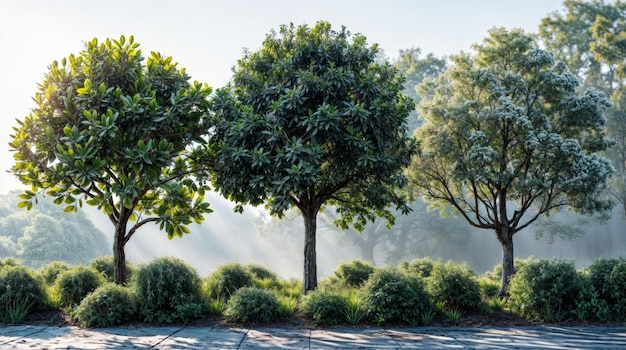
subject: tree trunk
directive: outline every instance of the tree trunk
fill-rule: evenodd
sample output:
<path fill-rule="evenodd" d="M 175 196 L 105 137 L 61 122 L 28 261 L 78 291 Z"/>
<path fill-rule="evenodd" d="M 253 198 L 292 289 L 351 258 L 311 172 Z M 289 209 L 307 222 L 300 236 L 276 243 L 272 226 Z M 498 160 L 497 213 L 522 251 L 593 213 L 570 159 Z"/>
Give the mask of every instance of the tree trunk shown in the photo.
<path fill-rule="evenodd" d="M 317 286 L 317 277 L 316 254 L 316 222 L 317 210 L 302 210 L 305 227 L 304 259 L 304 274 L 303 293 L 306 294 L 307 292 L 315 290 Z"/>
<path fill-rule="evenodd" d="M 508 228 L 507 227 L 500 235 L 499 239 L 501 243 L 502 247 L 502 266 L 501 287 L 498 294 L 501 298 L 507 295 L 510 278 L 514 273 L 514 256 L 513 241 L 513 237 Z"/>
<path fill-rule="evenodd" d="M 375 244 L 371 242 L 367 241 L 365 241 L 360 245 L 361 257 L 364 261 L 371 262 L 369 263 L 374 264 L 374 250 Z"/>
<path fill-rule="evenodd" d="M 114 283 L 118 285 L 123 285 L 126 281 L 126 274 L 125 253 L 124 249 L 125 245 L 125 234 L 126 229 L 125 225 L 119 224 L 115 226 L 115 232 L 113 248 L 114 266 Z"/>

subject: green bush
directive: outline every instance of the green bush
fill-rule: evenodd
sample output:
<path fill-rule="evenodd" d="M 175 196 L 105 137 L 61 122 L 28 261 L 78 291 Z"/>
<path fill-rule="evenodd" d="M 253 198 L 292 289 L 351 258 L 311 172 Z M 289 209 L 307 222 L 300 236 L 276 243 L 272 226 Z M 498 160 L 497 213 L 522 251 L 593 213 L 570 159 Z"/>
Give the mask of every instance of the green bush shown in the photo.
<path fill-rule="evenodd" d="M 591 286 L 591 291 L 585 294 L 584 301 L 581 302 L 586 310 L 592 317 L 601 321 L 614 321 L 621 322 L 626 320 L 626 261 L 622 258 L 602 258 L 594 261 L 587 271 L 588 279 Z"/>
<path fill-rule="evenodd" d="M 348 307 L 348 302 L 341 294 L 320 289 L 314 291 L 307 294 L 303 299 L 301 309 L 303 316 L 311 318 L 315 324 L 336 325 L 345 321 L 345 313 Z"/>
<path fill-rule="evenodd" d="M 247 269 L 237 263 L 231 263 L 229 264 L 221 265 L 204 280 L 204 287 L 209 297 L 215 299 L 224 298 L 229 299 L 237 289 L 244 287 L 250 287 L 254 285 L 254 281 L 252 273 Z"/>
<path fill-rule="evenodd" d="M 461 264 L 450 262 L 445 263 L 439 262 L 433 266 L 428 282 L 429 291 L 435 302 L 443 302 L 449 310 L 456 309 L 463 312 L 470 312 L 477 311 L 482 299 L 480 286 L 473 272 L 467 264 Z"/>
<path fill-rule="evenodd" d="M 420 259 L 415 259 L 410 262 L 403 261 L 400 265 L 401 269 L 409 273 L 414 274 L 419 277 L 429 277 L 433 269 L 435 262 L 429 258 L 418 258 Z"/>
<path fill-rule="evenodd" d="M 54 288 L 58 297 L 58 302 L 60 306 L 67 307 L 72 307 L 78 305 L 88 294 L 92 292 L 98 287 L 104 283 L 104 279 L 100 273 L 90 268 L 82 266 L 78 266 L 63 272 L 59 275 L 55 283 Z"/>
<path fill-rule="evenodd" d="M 509 291 L 511 298 L 520 308 L 521 315 L 525 317 L 532 317 L 546 321 L 555 321 L 560 319 L 576 309 L 577 300 L 583 291 L 584 286 L 583 281 L 575 269 L 574 262 L 570 260 L 547 259 L 532 260 L 520 268 L 516 274 L 511 277 Z"/>
<path fill-rule="evenodd" d="M 145 266 L 141 266 L 135 274 L 134 282 L 139 312 L 144 321 L 149 322 L 171 323 L 176 322 L 184 322 L 203 316 L 201 285 L 201 281 L 196 271 L 180 259 L 169 257 L 160 257 Z"/>
<path fill-rule="evenodd" d="M 258 264 L 254 264 L 252 263 L 247 265 L 246 264 L 245 269 L 246 269 L 252 273 L 253 277 L 254 277 L 260 280 L 267 279 L 269 279 L 275 282 L 278 278 L 276 274 L 268 268 L 264 266 Z"/>
<path fill-rule="evenodd" d="M 55 261 L 47 264 L 43 266 L 39 269 L 39 275 L 42 277 L 45 284 L 51 286 L 55 283 L 59 275 L 64 272 L 70 269 L 71 267 L 70 265 L 64 262 L 60 261 Z"/>
<path fill-rule="evenodd" d="M 348 285 L 357 287 L 362 285 L 370 276 L 375 270 L 375 267 L 371 264 L 367 262 L 360 260 L 356 259 L 347 263 L 341 263 L 335 271 L 335 275 L 344 281 Z"/>
<path fill-rule="evenodd" d="M 107 327 L 116 326 L 133 319 L 136 311 L 136 307 L 128 288 L 110 283 L 108 283 L 99 287 L 93 292 L 86 296 L 79 305 L 72 313 L 72 320 L 83 327 Z"/>
<path fill-rule="evenodd" d="M 279 316 L 279 304 L 275 295 L 270 291 L 253 287 L 243 287 L 236 290 L 232 296 L 228 301 L 225 309 L 223 313 L 225 320 L 229 322 L 250 323 L 266 323 Z"/>
<path fill-rule="evenodd" d="M 14 267 L 16 266 L 20 266 L 19 262 L 14 258 L 12 257 L 6 257 L 8 258 L 0 259 L 0 270 L 4 268 Z"/>
<path fill-rule="evenodd" d="M 103 256 L 94 258 L 89 262 L 89 266 L 103 275 L 107 282 L 114 282 L 114 257 L 110 255 L 108 256 Z M 130 280 L 134 271 L 134 265 L 127 260 L 125 264 L 126 268 L 126 279 Z"/>
<path fill-rule="evenodd" d="M 398 324 L 402 323 L 409 324 L 415 324 L 419 322 L 421 315 L 431 309 L 430 296 L 425 290 L 423 281 L 417 277 L 412 275 L 403 273 L 397 270 L 387 268 L 385 269 L 377 269 L 370 277 L 363 287 L 364 295 L 363 300 L 365 308 L 370 316 L 378 323 Z"/>
<path fill-rule="evenodd" d="M 33 272 L 24 266 L 19 266 L 5 265 L 0 271 L 0 323 L 18 323 L 22 322 L 29 312 L 43 310 L 49 306 L 48 298 L 41 280 L 37 278 Z"/>

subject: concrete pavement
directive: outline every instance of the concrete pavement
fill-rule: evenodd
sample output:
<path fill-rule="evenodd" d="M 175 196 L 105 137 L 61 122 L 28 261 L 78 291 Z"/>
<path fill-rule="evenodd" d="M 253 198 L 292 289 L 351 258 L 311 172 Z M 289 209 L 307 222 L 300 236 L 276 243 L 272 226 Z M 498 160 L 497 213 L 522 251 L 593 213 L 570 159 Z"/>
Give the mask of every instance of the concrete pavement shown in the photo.
<path fill-rule="evenodd" d="M 255 327 L 251 328 L 197 327 L 126 327 L 95 329 L 83 329 L 76 327 L 18 326 L 0 326 L 0 349 L 207 349 L 626 349 L 626 327 L 505 327 L 501 328 L 485 327 L 476 328 L 458 327 L 431 327 L 397 328 L 370 327 L 354 328 L 271 328 Z"/>

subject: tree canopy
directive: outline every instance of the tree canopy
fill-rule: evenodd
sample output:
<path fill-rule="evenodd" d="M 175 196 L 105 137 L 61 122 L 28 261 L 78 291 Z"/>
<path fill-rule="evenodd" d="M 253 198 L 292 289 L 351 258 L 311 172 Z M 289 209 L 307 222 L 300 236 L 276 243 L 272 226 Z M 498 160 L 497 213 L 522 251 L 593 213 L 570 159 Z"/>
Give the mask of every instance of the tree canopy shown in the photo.
<path fill-rule="evenodd" d="M 607 135 L 616 141 L 616 145 L 604 152 L 616 169 L 616 174 L 612 177 L 609 192 L 612 199 L 621 204 L 623 214 L 626 215 L 626 67 L 626 3 L 619 1 L 607 3 L 597 0 L 591 1 L 569 0 L 564 2 L 565 11 L 562 13 L 556 12 L 543 19 L 540 26 L 540 36 L 545 46 L 555 53 L 556 58 L 567 63 L 570 70 L 584 83 L 582 87 L 594 87 L 603 91 L 614 105 L 607 113 Z"/>
<path fill-rule="evenodd" d="M 406 208 L 404 201 L 395 189 L 407 183 L 401 169 L 407 165 L 414 148 L 407 131 L 407 116 L 414 106 L 410 99 L 401 94 L 404 81 L 390 64 L 376 62 L 377 45 L 369 46 L 363 34 L 352 35 L 345 27 L 334 31 L 328 22 L 318 22 L 314 27 L 285 25 L 267 35 L 260 50 L 245 52 L 235 68 L 232 81 L 227 87 L 218 90 L 212 101 L 216 116 L 216 124 L 210 139 L 211 151 L 217 158 L 213 176 L 214 186 L 226 197 L 237 202 L 255 205 L 266 203 L 271 213 L 280 216 L 293 205 L 302 212 L 305 224 L 304 291 L 309 291 L 317 287 L 315 248 L 316 214 L 325 205 L 335 205 L 342 218 L 340 225 L 347 228 L 351 223 L 360 230 L 366 222 L 381 215 L 392 220 L 389 206 Z"/>
<path fill-rule="evenodd" d="M 474 46 L 475 55 L 464 53 L 452 57 L 452 67 L 436 80 L 424 83 L 421 87 L 420 117 L 425 121 L 415 134 L 420 145 L 419 155 L 414 157 L 408 171 L 411 185 L 436 207 L 449 208 L 461 215 L 473 226 L 494 231 L 503 248 L 502 294 L 506 291 L 508 279 L 513 272 L 513 235 L 527 227 L 541 216 L 566 207 L 585 213 L 611 209 L 611 203 L 601 196 L 613 171 L 610 161 L 596 154 L 614 143 L 605 137 L 605 112 L 611 105 L 603 93 L 591 88 L 582 93 L 577 92 L 579 80 L 568 71 L 563 63 L 555 62 L 551 54 L 536 47 L 533 38 L 522 31 L 493 28 L 482 44 Z"/>
<path fill-rule="evenodd" d="M 34 98 L 37 105 L 29 115 L 17 122 L 10 146 L 15 153 L 15 164 L 10 171 L 29 187 L 21 196 L 24 200 L 17 205 L 30 209 L 41 193 L 55 198 L 54 203 L 65 205 L 65 211 L 75 211 L 84 203 L 99 207 L 114 225 L 115 283 L 125 282 L 124 245 L 141 226 L 154 221 L 172 237 L 189 233 L 189 223 L 203 221 L 203 215 L 211 211 L 203 199 L 205 183 L 194 181 L 193 173 L 204 170 L 205 165 L 195 161 L 195 148 L 203 144 L 209 126 L 208 119 L 210 87 L 196 82 L 189 83 L 189 76 L 171 58 L 152 51 L 146 62 L 132 36 L 127 39 L 123 35 L 119 40 L 89 41 L 82 52 L 52 63 Z"/>

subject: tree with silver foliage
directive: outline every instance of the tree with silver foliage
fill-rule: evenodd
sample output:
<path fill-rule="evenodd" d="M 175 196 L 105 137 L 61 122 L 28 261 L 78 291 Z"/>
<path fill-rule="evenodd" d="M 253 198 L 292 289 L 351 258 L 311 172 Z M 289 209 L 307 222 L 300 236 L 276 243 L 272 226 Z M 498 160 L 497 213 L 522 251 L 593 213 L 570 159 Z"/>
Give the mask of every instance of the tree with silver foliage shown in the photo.
<path fill-rule="evenodd" d="M 216 124 L 210 140 L 211 152 L 217 155 L 213 184 L 225 197 L 240 203 L 256 205 L 266 203 L 271 213 L 280 217 L 293 205 L 303 214 L 305 226 L 304 269 L 304 292 L 311 291 L 317 287 L 316 246 L 316 217 L 324 205 L 334 205 L 341 216 L 339 226 L 346 228 L 352 223 L 361 230 L 366 222 L 381 216 L 393 222 L 389 206 L 408 209 L 396 189 L 407 182 L 401 170 L 407 165 L 415 149 L 407 131 L 407 116 L 415 105 L 401 93 L 403 80 L 390 64 L 376 62 L 378 47 L 368 45 L 365 36 L 351 34 L 347 29 L 333 30 L 328 22 L 319 22 L 314 27 L 289 25 L 267 35 L 260 50 L 245 53 L 235 68 L 232 82 L 226 88 L 218 90 L 212 102 L 216 115 Z"/>
<path fill-rule="evenodd" d="M 435 81 L 428 81 L 421 86 L 420 116 L 425 122 L 416 132 L 420 150 L 408 170 L 410 182 L 414 190 L 430 201 L 432 206 L 459 214 L 475 227 L 494 231 L 502 247 L 502 280 L 500 295 L 506 294 L 510 277 L 513 273 L 513 236 L 543 216 L 563 208 L 569 208 L 584 213 L 602 212 L 611 208 L 613 204 L 601 196 L 614 170 L 609 161 L 595 154 L 607 149 L 614 143 L 605 137 L 605 111 L 611 105 L 602 92 L 592 89 L 577 93 L 578 79 L 568 71 L 563 63 L 555 63 L 551 54 L 536 47 L 534 39 L 522 31 L 493 28 L 482 44 L 474 46 L 475 55 L 464 53 L 452 57 L 452 67 Z"/>

